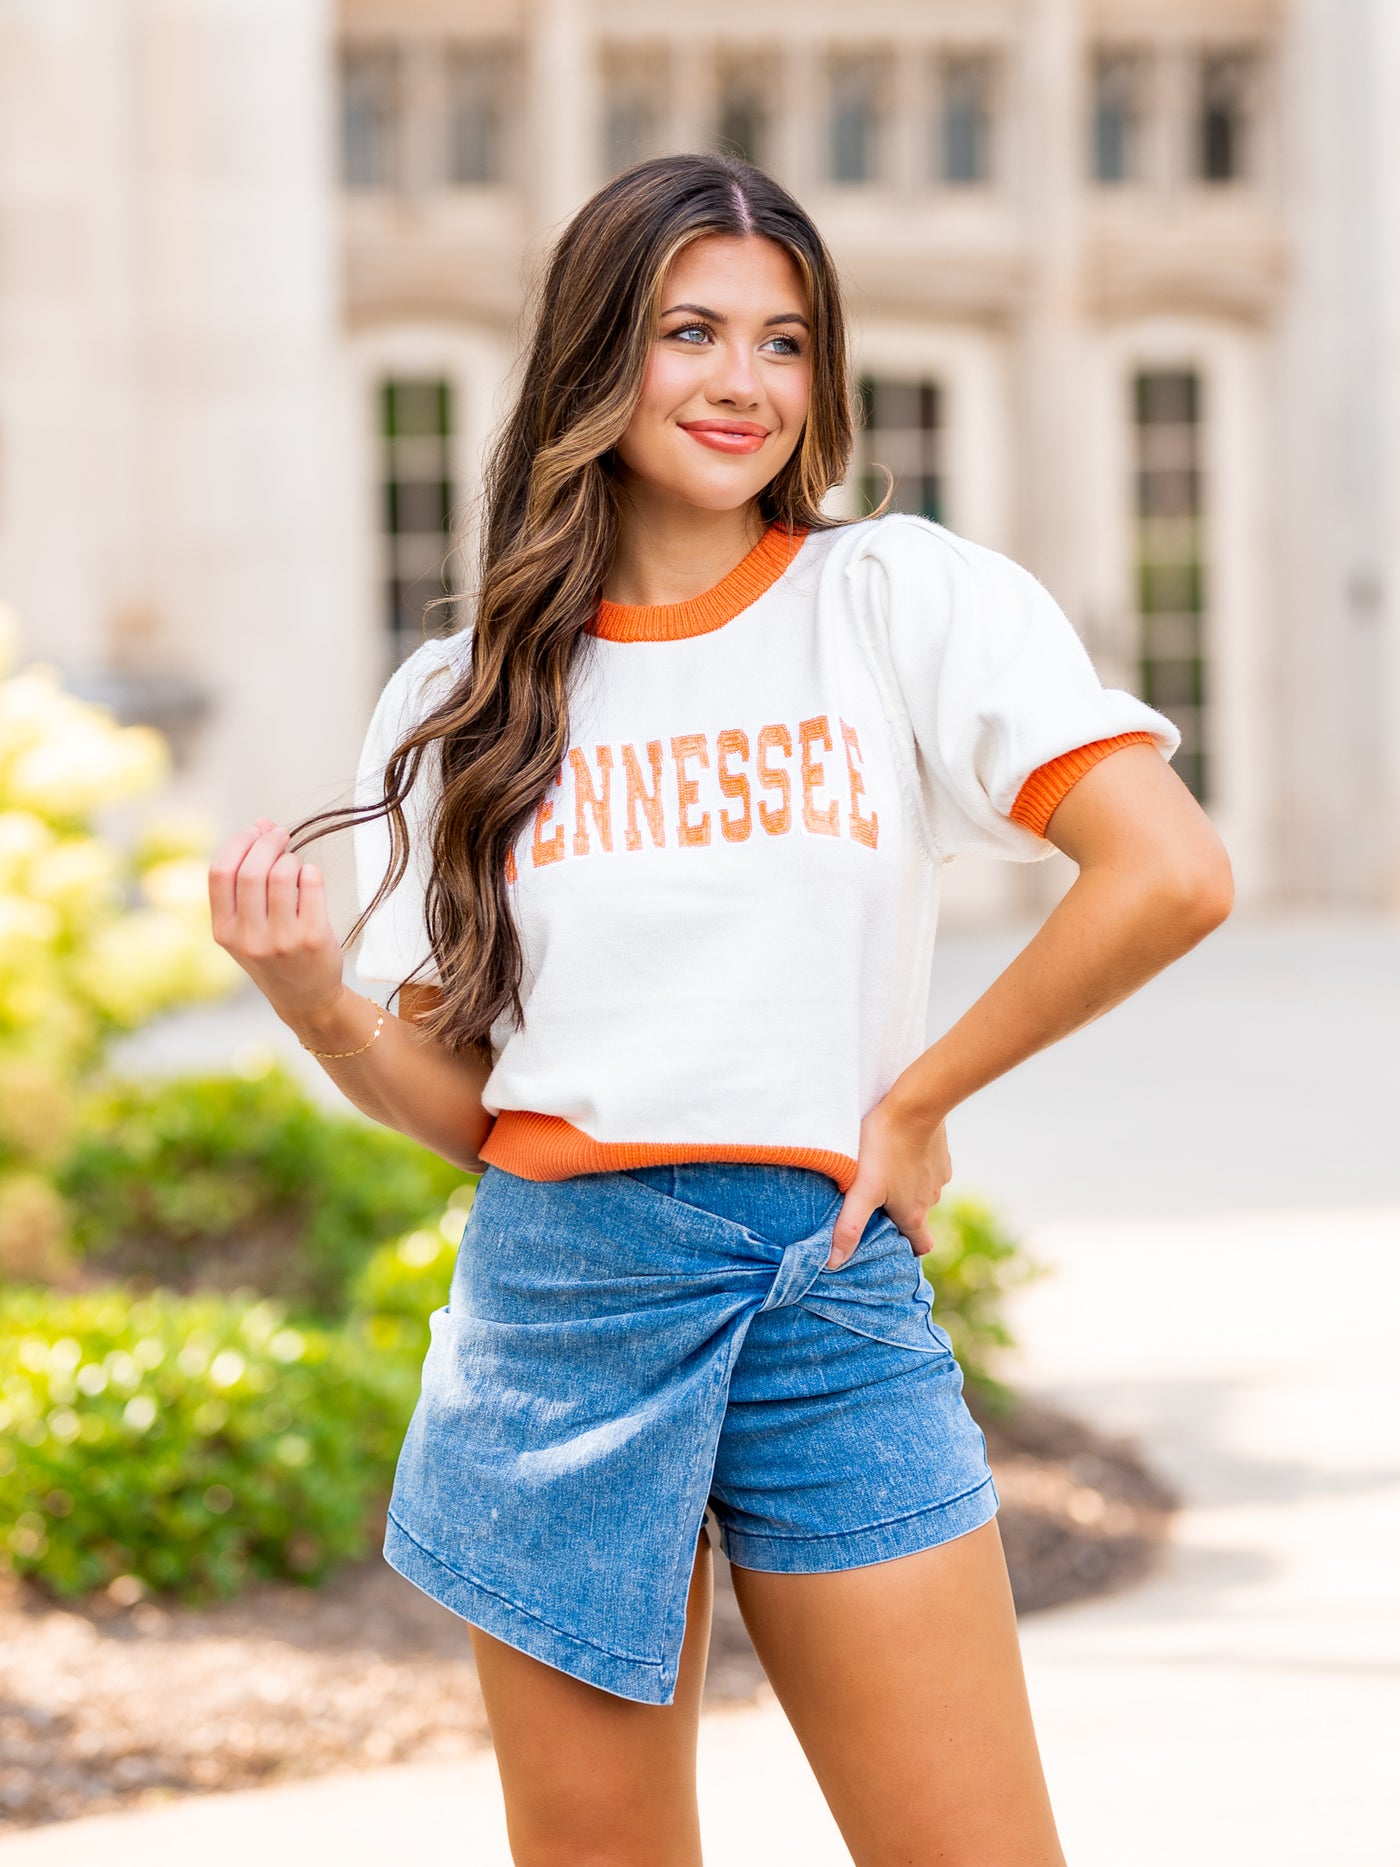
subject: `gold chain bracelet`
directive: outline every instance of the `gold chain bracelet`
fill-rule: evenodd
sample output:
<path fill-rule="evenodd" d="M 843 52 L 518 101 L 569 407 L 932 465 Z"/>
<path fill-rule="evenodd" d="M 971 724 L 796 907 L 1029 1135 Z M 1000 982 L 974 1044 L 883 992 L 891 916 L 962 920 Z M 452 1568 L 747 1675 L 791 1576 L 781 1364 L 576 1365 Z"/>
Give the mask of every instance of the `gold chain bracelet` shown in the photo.
<path fill-rule="evenodd" d="M 302 1043 L 302 1047 L 317 1058 L 332 1059 L 349 1057 L 360 1054 L 372 1044 L 379 1035 L 384 1023 L 386 1013 L 381 1009 L 374 1031 L 365 1044 L 348 1051 L 336 1053 L 320 1052 Z"/>

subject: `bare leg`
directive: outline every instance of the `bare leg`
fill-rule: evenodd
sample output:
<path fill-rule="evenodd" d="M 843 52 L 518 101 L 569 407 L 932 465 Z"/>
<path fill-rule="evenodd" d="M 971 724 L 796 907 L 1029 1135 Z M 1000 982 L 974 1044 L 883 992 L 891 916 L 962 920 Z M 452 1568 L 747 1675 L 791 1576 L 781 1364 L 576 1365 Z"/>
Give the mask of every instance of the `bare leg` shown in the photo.
<path fill-rule="evenodd" d="M 513 1860 L 520 1867 L 698 1867 L 701 1858 L 695 1764 L 700 1702 L 706 1664 L 713 1592 L 713 1560 L 708 1537 L 703 1531 L 697 1546 L 674 1704 L 649 1706 L 604 1691 L 540 1662 L 473 1626 L 471 1637 L 503 1788 Z"/>
<path fill-rule="evenodd" d="M 858 1867 L 1065 1867 L 1034 1735 L 1000 1530 L 995 1520 L 929 1550 L 862 1568 L 825 1574 L 778 1574 L 733 1568 L 736 1596 L 754 1644 Z"/>

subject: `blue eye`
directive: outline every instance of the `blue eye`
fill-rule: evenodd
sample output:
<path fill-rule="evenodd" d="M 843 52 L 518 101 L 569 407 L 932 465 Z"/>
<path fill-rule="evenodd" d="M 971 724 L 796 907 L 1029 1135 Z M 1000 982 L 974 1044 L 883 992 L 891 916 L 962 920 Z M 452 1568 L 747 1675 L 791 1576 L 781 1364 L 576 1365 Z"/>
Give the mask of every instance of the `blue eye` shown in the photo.
<path fill-rule="evenodd" d="M 695 335 L 708 342 L 712 335 L 710 327 L 700 322 L 674 328 L 665 334 L 668 340 L 679 339 L 687 340 L 685 347 L 699 347 L 687 341 Z M 765 341 L 765 349 L 770 343 L 785 346 L 778 354 L 796 358 L 802 354 L 800 342 L 792 336 L 780 334 Z"/>

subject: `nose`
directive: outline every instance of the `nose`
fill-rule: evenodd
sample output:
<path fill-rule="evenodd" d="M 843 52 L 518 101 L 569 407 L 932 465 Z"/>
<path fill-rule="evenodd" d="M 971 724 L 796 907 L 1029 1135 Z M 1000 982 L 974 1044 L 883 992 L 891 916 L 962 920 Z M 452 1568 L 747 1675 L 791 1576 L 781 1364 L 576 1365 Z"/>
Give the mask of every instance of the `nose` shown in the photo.
<path fill-rule="evenodd" d="M 759 386 L 755 366 L 746 346 L 732 344 L 719 347 L 716 364 L 708 390 L 710 400 L 739 408 L 753 408 L 759 400 Z"/>

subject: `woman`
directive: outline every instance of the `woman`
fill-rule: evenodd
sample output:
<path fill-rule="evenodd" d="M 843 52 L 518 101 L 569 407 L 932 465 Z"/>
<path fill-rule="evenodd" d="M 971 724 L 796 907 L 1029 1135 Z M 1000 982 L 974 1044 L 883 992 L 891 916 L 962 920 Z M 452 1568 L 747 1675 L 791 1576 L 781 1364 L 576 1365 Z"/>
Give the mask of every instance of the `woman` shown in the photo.
<path fill-rule="evenodd" d="M 1132 695 L 1102 687 L 1068 622 L 1036 581 L 1009 560 L 904 514 L 840 524 L 821 510 L 851 455 L 848 355 L 837 278 L 817 230 L 783 188 L 738 161 L 689 155 L 640 164 L 603 188 L 564 229 L 551 257 L 517 395 L 488 464 L 480 581 L 471 626 L 423 644 L 386 683 L 364 744 L 356 807 L 286 830 L 264 818 L 227 840 L 210 871 L 215 934 L 360 1109 L 482 1175 L 397 1472 L 385 1549 L 395 1567 L 469 1621 L 518 1864 L 698 1862 L 694 1753 L 712 1588 L 706 1509 L 716 1518 L 747 1627 L 856 1861 L 1046 1867 L 1063 1862 L 1036 1749 L 985 1448 L 920 1268 L 929 1212 L 951 1175 L 945 1118 L 976 1089 L 1119 1002 L 1222 921 L 1231 906 L 1230 866 L 1206 818 L 1169 767 L 1177 731 Z M 930 1049 L 923 1032 L 941 865 L 965 848 L 1030 861 L 1061 848 L 1078 878 L 1019 957 Z M 293 848 L 326 822 L 353 823 L 365 907 L 359 973 L 400 987 L 393 1017 L 346 986 L 319 870 Z"/>

